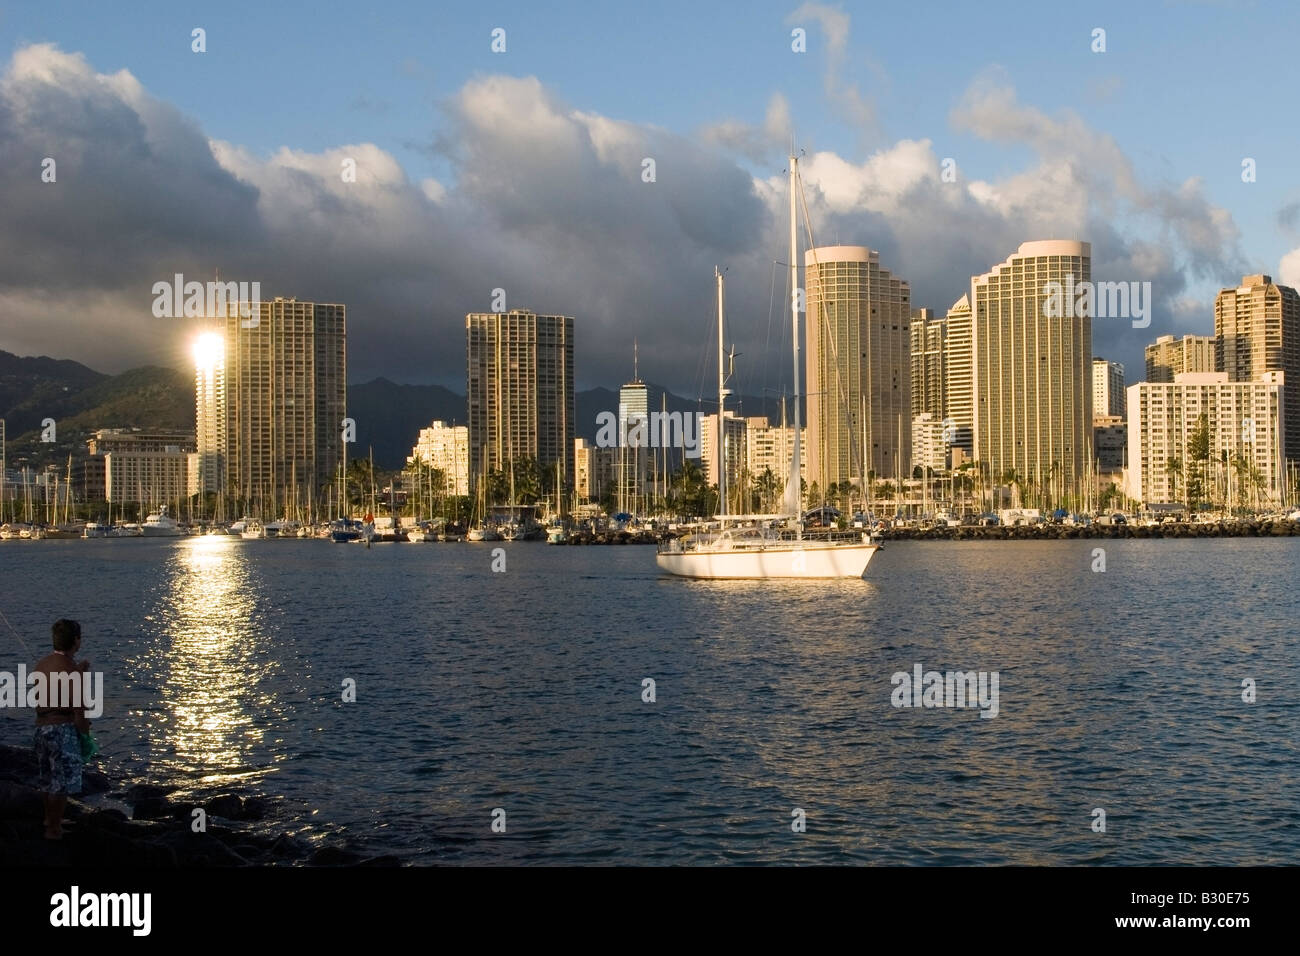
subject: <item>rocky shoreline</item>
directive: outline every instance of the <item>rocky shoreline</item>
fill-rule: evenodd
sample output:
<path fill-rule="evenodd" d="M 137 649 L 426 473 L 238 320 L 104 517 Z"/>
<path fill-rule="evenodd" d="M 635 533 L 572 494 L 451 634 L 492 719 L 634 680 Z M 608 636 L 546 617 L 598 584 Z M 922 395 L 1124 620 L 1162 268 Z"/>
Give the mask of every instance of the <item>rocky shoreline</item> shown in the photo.
<path fill-rule="evenodd" d="M 402 860 L 392 856 L 368 856 L 340 846 L 320 846 L 289 832 L 275 832 L 276 805 L 266 799 L 223 792 L 205 794 L 181 793 L 178 788 L 145 784 L 125 785 L 90 767 L 84 773 L 83 795 L 68 802 L 63 841 L 44 840 L 42 794 L 35 788 L 37 765 L 32 749 L 0 745 L 0 865 L 61 867 L 84 866 L 197 867 L 288 866 L 397 866 Z M 206 815 L 206 832 L 193 832 L 194 809 L 202 808 Z M 95 806 L 100 802 L 116 802 L 131 809 L 130 816 L 113 806 Z"/>

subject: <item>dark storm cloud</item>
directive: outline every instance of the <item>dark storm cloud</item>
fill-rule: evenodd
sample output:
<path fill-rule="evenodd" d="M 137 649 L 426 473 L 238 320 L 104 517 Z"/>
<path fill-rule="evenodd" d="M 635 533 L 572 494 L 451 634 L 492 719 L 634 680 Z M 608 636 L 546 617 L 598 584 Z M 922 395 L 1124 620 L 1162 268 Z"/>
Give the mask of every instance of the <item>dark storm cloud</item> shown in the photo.
<path fill-rule="evenodd" d="M 688 394 L 712 391 L 708 357 L 715 263 L 727 269 L 729 336 L 741 353 L 739 390 L 761 392 L 787 381 L 785 294 L 788 226 L 781 127 L 789 115 L 783 99 L 773 96 L 760 127 L 729 120 L 692 138 L 577 110 L 532 78 L 479 77 L 442 103 L 444 121 L 430 140 L 451 166 L 450 182 L 412 181 L 392 156 L 372 143 L 344 144 L 317 154 L 283 148 L 268 157 L 207 138 L 193 121 L 147 94 L 129 74 L 100 75 L 79 56 L 36 45 L 17 52 L 0 86 L 0 183 L 6 214 L 0 226 L 0 348 L 73 357 L 109 371 L 183 355 L 178 326 L 152 317 L 150 287 L 174 274 L 262 282 L 262 292 L 346 303 L 349 308 L 349 377 L 463 383 L 464 314 L 489 309 L 494 288 L 505 289 L 507 305 L 576 316 L 580 382 L 615 386 L 630 376 L 633 339 L 639 341 L 642 375 Z M 867 245 L 880 251 L 882 265 L 911 282 L 913 306 L 944 310 L 968 289 L 969 278 L 998 264 L 1028 238 L 1077 237 L 1093 242 L 1094 279 L 1151 280 L 1157 305 L 1150 330 L 1098 324 L 1095 349 L 1133 365 L 1146 341 L 1200 314 L 1185 299 L 1189 278 L 1234 280 L 1240 264 L 1232 218 L 1206 201 L 1198 183 L 1144 185 L 1117 144 L 1068 113 L 1053 117 L 1019 103 L 1013 90 L 994 74 L 977 79 L 952 112 L 954 128 L 1035 152 L 1036 164 L 995 183 L 970 179 L 958 161 L 955 181 L 945 181 L 929 140 L 901 140 L 857 162 L 815 150 L 801 161 L 816 242 Z M 47 155 L 58 160 L 58 183 L 41 183 L 40 161 Z"/>

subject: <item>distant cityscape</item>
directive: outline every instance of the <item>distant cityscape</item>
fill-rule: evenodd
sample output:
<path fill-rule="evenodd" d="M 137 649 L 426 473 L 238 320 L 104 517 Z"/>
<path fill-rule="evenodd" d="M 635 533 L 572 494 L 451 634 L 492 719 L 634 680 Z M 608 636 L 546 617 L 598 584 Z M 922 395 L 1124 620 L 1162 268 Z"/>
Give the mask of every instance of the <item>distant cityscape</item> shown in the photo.
<path fill-rule="evenodd" d="M 1102 508 L 1281 509 L 1296 503 L 1300 478 L 1300 296 L 1261 273 L 1217 294 L 1213 334 L 1159 337 L 1146 347 L 1145 380 L 1128 386 L 1123 365 L 1091 353 L 1093 310 L 1084 305 L 1055 316 L 1047 305 L 1052 288 L 1091 286 L 1091 247 L 1086 241 L 1028 241 L 988 272 L 971 278 L 969 290 L 943 314 L 912 306 L 908 282 L 882 267 L 877 252 L 862 246 L 818 247 L 805 252 L 806 426 L 800 434 L 802 493 L 806 504 L 916 513 L 941 507 L 969 512 L 1001 507 L 1082 510 Z M 647 386 L 636 374 L 618 392 L 618 442 L 591 442 L 574 417 L 574 344 L 581 320 L 520 310 L 466 314 L 466 401 L 463 423 L 435 420 L 412 436 L 406 471 L 379 490 L 347 410 L 347 306 L 279 298 L 229 304 L 195 338 L 195 427 L 191 432 L 106 423 L 90 437 L 78 471 L 4 467 L 1 497 L 7 519 L 103 512 L 133 517 L 164 506 L 190 520 L 293 516 L 311 521 L 411 500 L 412 513 L 452 499 L 482 498 L 485 504 L 543 503 L 556 513 L 707 514 L 716 510 L 719 469 L 725 467 L 731 512 L 770 513 L 782 496 L 795 444 L 784 398 L 779 422 L 730 409 L 700 415 L 695 447 L 626 440 L 654 417 Z M 1124 318 L 1123 283 L 1098 283 L 1102 314 Z"/>

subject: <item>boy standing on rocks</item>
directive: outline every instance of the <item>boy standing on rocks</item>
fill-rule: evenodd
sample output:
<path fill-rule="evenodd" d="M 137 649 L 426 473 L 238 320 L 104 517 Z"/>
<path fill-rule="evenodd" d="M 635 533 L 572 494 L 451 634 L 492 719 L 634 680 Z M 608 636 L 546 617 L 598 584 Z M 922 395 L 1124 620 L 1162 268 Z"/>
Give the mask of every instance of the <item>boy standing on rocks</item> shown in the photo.
<path fill-rule="evenodd" d="M 41 789 L 45 791 L 45 838 L 51 840 L 62 839 L 62 823 L 68 796 L 81 794 L 83 763 L 80 734 L 89 732 L 90 722 L 87 718 L 84 695 L 78 695 L 73 699 L 59 699 L 66 694 L 49 693 L 37 708 L 35 743 Z M 44 675 L 45 688 L 72 687 L 91 668 L 88 661 L 77 662 L 73 655 L 81 648 L 81 628 L 77 620 L 59 619 L 52 626 L 53 652 L 36 663 L 35 672 Z"/>

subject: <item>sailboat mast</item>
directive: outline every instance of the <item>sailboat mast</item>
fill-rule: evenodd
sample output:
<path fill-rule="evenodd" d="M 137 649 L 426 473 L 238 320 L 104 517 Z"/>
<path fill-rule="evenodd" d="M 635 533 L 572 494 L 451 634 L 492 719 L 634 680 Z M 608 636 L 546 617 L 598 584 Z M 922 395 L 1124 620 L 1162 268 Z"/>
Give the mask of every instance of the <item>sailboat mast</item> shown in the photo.
<path fill-rule="evenodd" d="M 718 430 L 717 447 L 719 506 L 719 516 L 727 515 L 727 490 L 726 467 L 725 428 L 724 416 L 726 391 L 725 386 L 724 327 L 724 280 L 721 272 L 715 265 L 715 274 L 717 290 L 718 334 Z"/>
<path fill-rule="evenodd" d="M 800 444 L 801 422 L 799 399 L 801 384 L 800 367 L 799 320 L 799 290 L 797 264 L 796 199 L 797 179 L 797 159 L 792 145 L 789 168 L 789 218 L 790 222 L 789 249 L 791 304 L 793 370 L 793 450 L 790 471 L 787 483 L 786 502 L 787 506 L 793 504 L 796 519 L 801 518 L 802 504 L 800 473 Z M 797 536 L 802 539 L 802 520 L 796 520 Z"/>

